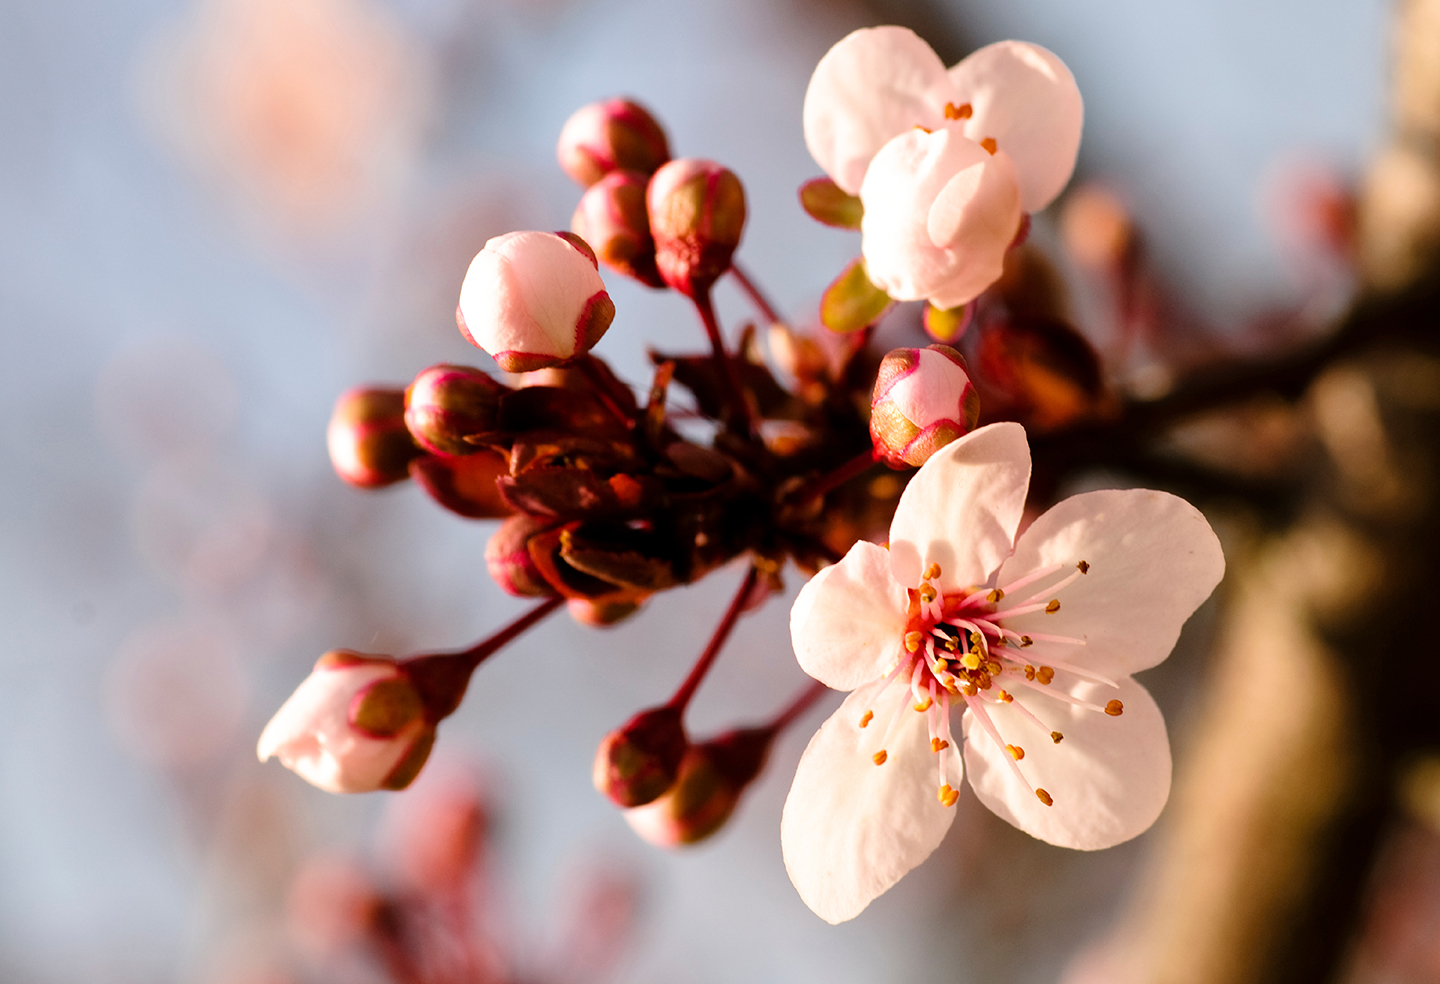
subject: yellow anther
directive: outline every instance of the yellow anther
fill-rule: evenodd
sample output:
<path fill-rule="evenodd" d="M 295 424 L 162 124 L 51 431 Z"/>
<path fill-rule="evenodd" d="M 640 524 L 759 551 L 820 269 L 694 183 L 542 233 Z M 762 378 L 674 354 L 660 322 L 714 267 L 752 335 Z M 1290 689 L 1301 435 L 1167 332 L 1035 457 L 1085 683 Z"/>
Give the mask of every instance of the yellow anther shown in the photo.
<path fill-rule="evenodd" d="M 1003 703 L 1009 703 L 1013 701 L 1013 696 L 1003 689 L 998 692 L 997 697 L 998 700 Z"/>
<path fill-rule="evenodd" d="M 997 603 L 1005 597 L 1005 594 L 1003 590 L 997 588 L 990 591 L 987 596 L 987 600 L 992 603 Z"/>
<path fill-rule="evenodd" d="M 966 682 L 962 684 L 962 691 L 968 696 L 976 696 L 978 692 L 978 688 L 974 683 Z"/>
<path fill-rule="evenodd" d="M 1035 679 L 1036 674 L 1035 667 L 1027 663 L 1023 670 L 1027 680 L 1032 681 Z"/>
<path fill-rule="evenodd" d="M 1045 606 L 1045 612 L 1048 614 L 1052 614 L 1060 610 L 1061 605 L 1058 599 L 1053 599 Z"/>
<path fill-rule="evenodd" d="M 1063 734 L 1058 731 L 1052 731 L 1050 736 L 1055 744 L 1059 744 L 1063 739 Z"/>
<path fill-rule="evenodd" d="M 917 712 L 923 712 L 929 710 L 933 703 L 933 699 L 927 696 L 923 702 L 916 703 L 912 708 Z"/>
<path fill-rule="evenodd" d="M 965 654 L 960 658 L 960 662 L 968 669 L 973 671 L 979 669 L 982 664 L 982 660 L 978 654 L 970 652 Z"/>
<path fill-rule="evenodd" d="M 1112 699 L 1106 704 L 1104 709 L 1106 714 L 1112 716 L 1120 716 L 1123 712 L 1123 705 L 1121 701 L 1117 699 Z"/>
<path fill-rule="evenodd" d="M 1036 672 L 1036 676 L 1040 683 L 1044 685 L 1048 685 L 1053 681 L 1055 671 L 1050 666 L 1040 666 Z"/>
<path fill-rule="evenodd" d="M 1076 564 L 1078 570 L 1083 574 L 1088 574 L 1090 566 L 1086 561 L 1082 560 Z"/>
<path fill-rule="evenodd" d="M 936 598 L 937 592 L 933 585 L 926 583 L 919 588 L 918 593 L 921 601 L 928 604 Z"/>
<path fill-rule="evenodd" d="M 924 634 L 917 630 L 912 630 L 904 635 L 904 644 L 907 651 L 913 653 L 918 652 L 922 645 L 924 640 Z"/>
<path fill-rule="evenodd" d="M 957 107 L 954 103 L 947 102 L 944 111 L 945 118 L 952 121 L 971 118 L 973 114 L 973 107 L 968 103 L 964 103 Z"/>
<path fill-rule="evenodd" d="M 1033 639 L 1027 635 L 1022 635 L 1020 639 L 1021 648 L 1026 648 L 1033 645 Z"/>
<path fill-rule="evenodd" d="M 987 662 L 986 667 L 989 673 L 993 676 L 997 676 L 1003 672 L 1003 666 L 996 660 L 991 660 Z"/>
<path fill-rule="evenodd" d="M 941 571 L 940 564 L 932 562 L 926 569 L 923 574 L 923 580 L 933 580 L 939 578 Z"/>
<path fill-rule="evenodd" d="M 947 783 L 941 785 L 938 790 L 938 798 L 943 807 L 948 807 L 953 806 L 958 799 L 958 791 L 955 790 Z"/>
<path fill-rule="evenodd" d="M 983 690 L 989 690 L 991 687 L 993 682 L 988 674 L 983 671 L 981 671 L 978 682 L 978 686 Z"/>
<path fill-rule="evenodd" d="M 936 737 L 931 740 L 932 752 L 937 753 L 949 747 L 949 742 Z"/>
<path fill-rule="evenodd" d="M 874 716 L 874 715 L 872 710 L 867 710 L 860 719 L 859 723 L 859 727 L 864 728 L 870 723 Z"/>
<path fill-rule="evenodd" d="M 1042 803 L 1048 807 L 1053 805 L 1053 800 L 1049 793 L 1042 788 L 1038 788 L 1035 793 Z"/>
<path fill-rule="evenodd" d="M 980 141 L 980 144 L 989 154 L 994 155 L 999 147 L 993 137 L 986 137 Z"/>
<path fill-rule="evenodd" d="M 1025 753 L 1022 747 L 1015 745 L 1007 745 L 1006 750 L 1012 758 L 1018 761 L 1024 759 Z"/>
<path fill-rule="evenodd" d="M 926 127 L 916 124 L 914 128 L 926 133 L 929 134 L 933 132 L 932 130 Z"/>
<path fill-rule="evenodd" d="M 884 764 L 887 759 L 887 752 L 883 748 L 872 756 L 872 760 L 876 766 Z"/>

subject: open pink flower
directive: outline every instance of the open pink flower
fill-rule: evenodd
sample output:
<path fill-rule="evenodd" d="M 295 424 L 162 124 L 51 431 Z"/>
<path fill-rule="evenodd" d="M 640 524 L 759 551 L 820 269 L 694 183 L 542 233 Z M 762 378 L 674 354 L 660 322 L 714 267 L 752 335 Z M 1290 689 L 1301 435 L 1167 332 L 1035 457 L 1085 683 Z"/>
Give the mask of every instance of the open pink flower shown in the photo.
<path fill-rule="evenodd" d="M 1224 561 L 1217 538 L 1200 512 L 1176 496 L 1149 490 L 1099 491 L 1074 496 L 1049 509 L 1016 540 L 1031 466 L 1023 427 L 1001 422 L 976 430 L 936 452 L 909 483 L 893 518 L 888 549 L 861 540 L 839 563 L 820 572 L 801 591 L 790 617 L 793 644 L 802 669 L 831 688 L 854 691 L 812 738 L 800 761 L 782 817 L 781 840 L 787 869 L 804 902 L 830 923 L 851 919 L 934 850 L 950 825 L 962 770 L 985 806 L 1027 833 L 1053 844 L 1080 849 L 1103 849 L 1135 836 L 1153 824 L 1168 796 L 1172 766 L 1165 726 L 1153 699 L 1130 675 L 1166 658 L 1183 624 L 1223 576 Z M 950 723 L 952 704 L 962 709 L 963 759 Z"/>
<path fill-rule="evenodd" d="M 864 206 L 862 249 L 870 279 L 897 300 L 927 299 L 942 309 L 964 304 L 998 279 L 1004 254 L 1016 235 L 1023 214 L 1041 209 L 1061 191 L 1073 171 L 1083 122 L 1083 102 L 1070 72 L 1059 58 L 1041 46 L 1009 40 L 985 46 L 947 70 L 932 49 L 909 29 L 889 26 L 855 31 L 833 46 L 817 65 L 806 94 L 803 118 L 806 143 L 816 161 L 845 192 L 859 195 Z"/>

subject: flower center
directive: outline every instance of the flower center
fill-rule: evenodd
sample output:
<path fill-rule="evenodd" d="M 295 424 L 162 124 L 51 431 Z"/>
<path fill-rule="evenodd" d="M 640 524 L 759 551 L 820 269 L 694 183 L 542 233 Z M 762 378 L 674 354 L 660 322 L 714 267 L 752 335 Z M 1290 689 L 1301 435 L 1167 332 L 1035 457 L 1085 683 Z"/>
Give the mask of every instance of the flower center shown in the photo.
<path fill-rule="evenodd" d="M 920 586 L 910 590 L 910 606 L 901 655 L 888 680 L 907 675 L 914 698 L 913 711 L 930 714 L 931 750 L 939 756 L 952 747 L 948 713 L 951 698 L 959 698 L 998 747 L 1017 778 L 1047 806 L 1054 805 L 1051 793 L 1028 782 L 1019 763 L 1027 756 L 1023 745 L 1006 742 L 988 709 L 992 705 L 1010 705 L 1043 736 L 1058 745 L 1065 736 L 1044 723 L 1015 694 L 1038 694 L 1114 718 L 1123 714 L 1123 703 L 1115 698 L 1102 705 L 1077 698 L 1056 682 L 1057 673 L 1118 688 L 1118 684 L 1061 657 L 1067 647 L 1085 646 L 1085 640 L 1062 635 L 1019 631 L 1007 626 L 1008 620 L 1038 612 L 1053 614 L 1061 610 L 1060 595 L 1066 587 L 1088 574 L 1092 565 L 1081 559 L 1068 575 L 1017 602 L 1009 600 L 1014 593 L 1050 580 L 1066 569 L 1061 563 L 1038 569 L 997 588 L 974 587 L 943 595 L 935 586 L 941 571 L 936 563 L 924 572 Z M 944 806 L 953 805 L 958 795 L 946 782 L 942 756 L 938 797 Z M 893 720 L 887 725 L 885 740 L 873 759 L 878 766 L 888 758 L 885 748 L 897 722 Z M 860 727 L 869 727 L 873 714 L 867 710 Z"/>

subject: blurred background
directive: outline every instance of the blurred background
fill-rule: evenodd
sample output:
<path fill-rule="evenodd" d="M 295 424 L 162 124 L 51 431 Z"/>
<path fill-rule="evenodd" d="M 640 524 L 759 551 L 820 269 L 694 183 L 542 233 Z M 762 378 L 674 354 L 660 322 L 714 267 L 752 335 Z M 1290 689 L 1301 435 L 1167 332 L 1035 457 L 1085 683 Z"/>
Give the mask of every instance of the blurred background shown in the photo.
<path fill-rule="evenodd" d="M 1175 802 L 1152 833 L 1100 855 L 1070 853 L 1026 839 L 962 794 L 956 825 L 936 856 L 844 928 L 825 926 L 795 896 L 779 859 L 778 815 L 796 758 L 828 704 L 780 740 L 768 771 L 719 837 L 677 856 L 648 849 L 589 785 L 590 758 L 602 734 L 676 685 L 739 581 L 739 569 L 657 599 L 635 619 L 603 632 L 554 618 L 483 668 L 415 790 L 394 796 L 329 797 L 252 754 L 260 727 L 326 648 L 399 653 L 467 644 L 524 609 L 488 581 L 482 552 L 492 527 L 446 514 L 411 486 L 366 495 L 342 485 L 328 466 L 323 433 L 336 394 L 359 381 L 403 382 L 436 361 L 490 363 L 457 334 L 452 313 L 464 268 L 487 238 L 514 229 L 565 229 L 579 194 L 553 161 L 559 127 L 580 104 L 621 93 L 642 100 L 665 124 L 677 154 L 717 158 L 745 180 L 752 216 L 739 255 L 795 323 L 812 322 L 820 291 L 859 248 L 855 236 L 820 227 L 800 211 L 794 189 L 819 172 L 804 148 L 799 113 L 810 71 L 829 45 L 859 25 L 912 25 L 951 63 L 979 44 L 1014 36 L 1051 47 L 1075 72 L 1088 110 L 1077 185 L 1090 180 L 1144 229 L 1149 259 L 1174 298 L 1171 316 L 1236 347 L 1265 312 L 1290 312 L 1302 335 L 1340 307 L 1351 273 L 1316 247 L 1315 201 L 1348 194 L 1389 138 L 1393 3 L 1380 0 L 934 0 L 614 0 L 8 0 L 0 6 L 0 530 L 0 716 L 11 737 L 0 744 L 0 980 L 22 984 L 236 983 L 381 980 L 375 967 L 327 964 L 304 894 L 398 876 L 395 803 L 461 790 L 486 807 L 484 882 L 501 964 L 528 980 L 723 981 L 1117 981 L 1143 900 L 1167 897 L 1154 872 L 1176 842 Z M 745 619 L 693 708 L 701 731 L 769 717 L 805 680 L 787 649 L 788 596 Z M 648 380 L 645 344 L 700 345 L 699 327 L 680 299 L 607 276 L 620 314 L 599 352 L 630 382 Z M 1166 710 L 1182 778 L 1212 690 L 1213 604 L 1196 616 L 1171 661 L 1143 677 Z M 1416 825 L 1377 892 L 1430 931 L 1440 851 Z M 569 910 L 590 884 L 616 945 L 579 970 L 566 964 Z M 1412 971 L 1366 971 L 1361 943 L 1355 980 L 1440 980 L 1440 958 L 1422 954 Z M 724 284 L 719 313 L 731 328 L 752 314 Z M 1219 517 L 1227 546 L 1248 543 L 1245 516 Z M 1079 324 L 1103 347 L 1108 325 L 1097 314 Z M 1141 356 L 1127 384 L 1154 384 Z"/>

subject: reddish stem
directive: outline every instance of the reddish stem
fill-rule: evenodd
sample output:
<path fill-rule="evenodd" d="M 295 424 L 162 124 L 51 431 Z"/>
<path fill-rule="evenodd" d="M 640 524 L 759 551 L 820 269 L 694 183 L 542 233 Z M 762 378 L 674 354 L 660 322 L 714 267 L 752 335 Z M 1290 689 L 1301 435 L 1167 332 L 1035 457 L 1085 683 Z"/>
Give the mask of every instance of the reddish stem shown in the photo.
<path fill-rule="evenodd" d="M 707 646 L 685 680 L 666 706 L 682 713 L 725 643 L 758 579 L 758 569 L 752 564 Z"/>
<path fill-rule="evenodd" d="M 817 479 L 807 487 L 802 488 L 796 495 L 795 505 L 801 507 L 837 488 L 866 471 L 878 461 L 873 450 L 862 453 L 828 474 Z"/>
<path fill-rule="evenodd" d="M 774 735 L 782 731 L 807 710 L 824 694 L 828 692 L 830 688 L 817 681 L 812 683 L 793 700 L 766 728 Z"/>
<path fill-rule="evenodd" d="M 754 421 L 750 406 L 744 395 L 743 387 L 734 361 L 727 352 L 714 310 L 710 291 L 707 289 L 696 294 L 692 299 L 699 313 L 712 345 L 713 356 L 721 370 L 721 374 L 733 412 L 732 423 L 736 418 L 741 422 L 746 433 L 753 433 Z"/>
<path fill-rule="evenodd" d="M 433 724 L 453 713 L 463 699 L 470 677 L 480 663 L 563 604 L 566 599 L 558 596 L 543 601 L 515 620 L 469 649 L 456 652 L 422 654 L 402 660 L 400 664 L 419 693 L 425 706 L 427 719 Z"/>
<path fill-rule="evenodd" d="M 776 310 L 764 294 L 739 265 L 732 260 L 730 271 L 737 283 L 748 296 L 769 324 L 774 324 L 782 321 Z"/>

